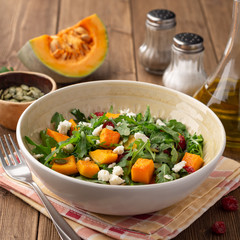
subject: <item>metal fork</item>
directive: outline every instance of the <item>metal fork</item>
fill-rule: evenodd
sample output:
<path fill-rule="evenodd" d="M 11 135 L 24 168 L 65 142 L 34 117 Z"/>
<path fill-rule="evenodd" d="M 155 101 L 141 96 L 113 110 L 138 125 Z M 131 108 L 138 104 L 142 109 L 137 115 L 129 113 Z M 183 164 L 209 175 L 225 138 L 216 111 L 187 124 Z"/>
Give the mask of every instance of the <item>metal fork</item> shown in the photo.
<path fill-rule="evenodd" d="M 35 182 L 33 181 L 31 172 L 20 152 L 17 146 L 14 142 L 10 134 L 9 135 L 10 142 L 4 134 L 5 141 L 10 153 L 10 156 L 7 152 L 7 148 L 4 145 L 2 138 L 0 137 L 1 144 L 5 157 L 0 149 L 0 158 L 3 168 L 7 174 L 9 176 L 14 179 L 25 183 L 31 186 L 35 191 L 41 200 L 48 212 L 62 240 L 77 240 L 81 239 L 76 233 L 64 219 L 57 211 L 50 202 Z M 14 149 L 18 158 L 18 160 L 14 153 Z"/>

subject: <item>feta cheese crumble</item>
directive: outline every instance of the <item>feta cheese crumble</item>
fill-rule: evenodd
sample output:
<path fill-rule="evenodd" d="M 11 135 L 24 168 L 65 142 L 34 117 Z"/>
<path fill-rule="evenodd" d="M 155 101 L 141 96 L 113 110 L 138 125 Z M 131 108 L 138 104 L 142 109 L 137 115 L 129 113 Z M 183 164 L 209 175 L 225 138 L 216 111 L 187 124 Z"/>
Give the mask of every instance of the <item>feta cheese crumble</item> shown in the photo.
<path fill-rule="evenodd" d="M 109 163 L 108 168 L 112 168 L 117 164 L 115 162 L 110 164 Z"/>
<path fill-rule="evenodd" d="M 88 127 L 92 127 L 92 124 L 87 122 L 79 122 L 78 125 L 87 126 Z"/>
<path fill-rule="evenodd" d="M 110 185 L 119 185 L 125 182 L 125 180 L 124 180 L 118 176 L 114 174 L 111 174 L 110 177 L 109 181 Z"/>
<path fill-rule="evenodd" d="M 132 112 L 130 112 L 130 109 L 126 109 L 124 110 L 120 110 L 120 115 L 125 115 L 129 117 L 136 117 L 136 113 Z"/>
<path fill-rule="evenodd" d="M 70 130 L 72 123 L 66 120 L 62 121 L 61 121 L 58 126 L 57 131 L 62 134 L 67 135 L 67 132 Z"/>
<path fill-rule="evenodd" d="M 159 119 L 157 119 L 156 124 L 157 125 L 161 126 L 165 126 L 165 123 L 163 122 Z"/>
<path fill-rule="evenodd" d="M 177 173 L 178 172 L 186 165 L 186 161 L 180 161 L 179 163 L 175 164 L 173 168 L 172 169 L 173 171 Z"/>
<path fill-rule="evenodd" d="M 44 154 L 34 154 L 33 157 L 37 159 L 42 158 L 40 157 L 44 157 Z"/>
<path fill-rule="evenodd" d="M 108 125 L 105 127 L 110 130 L 114 130 L 114 128 L 112 126 Z"/>
<path fill-rule="evenodd" d="M 107 170 L 103 170 L 103 169 L 99 171 L 98 174 L 98 180 L 102 181 L 106 181 L 106 182 L 110 180 L 110 174 Z"/>
<path fill-rule="evenodd" d="M 117 146 L 114 150 L 113 148 L 113 153 L 117 153 L 119 155 L 124 153 L 124 146 Z"/>
<path fill-rule="evenodd" d="M 147 142 L 149 138 L 144 134 L 139 132 L 138 132 L 134 134 L 134 138 L 137 139 L 142 139 L 143 142 Z"/>
<path fill-rule="evenodd" d="M 95 128 L 92 133 L 93 136 L 99 136 L 102 130 L 103 124 L 101 124 L 101 125 Z"/>
<path fill-rule="evenodd" d="M 117 175 L 118 176 L 123 175 L 124 172 L 123 171 L 122 167 L 118 166 L 114 166 L 113 169 L 112 173 L 113 175 Z"/>
<path fill-rule="evenodd" d="M 165 177 L 164 178 L 168 180 L 172 180 L 172 176 L 168 174 L 167 174 L 163 176 Z"/>

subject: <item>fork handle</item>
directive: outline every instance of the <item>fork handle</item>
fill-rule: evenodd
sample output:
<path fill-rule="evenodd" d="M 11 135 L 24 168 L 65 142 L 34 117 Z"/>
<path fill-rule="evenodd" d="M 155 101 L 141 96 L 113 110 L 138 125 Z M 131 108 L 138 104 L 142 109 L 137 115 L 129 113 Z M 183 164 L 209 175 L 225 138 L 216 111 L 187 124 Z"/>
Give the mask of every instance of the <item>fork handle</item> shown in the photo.
<path fill-rule="evenodd" d="M 57 211 L 50 202 L 39 187 L 34 181 L 32 181 L 28 183 L 28 184 L 33 187 L 33 188 L 41 200 L 48 212 L 59 234 L 62 240 L 79 240 L 81 239 L 71 227 Z"/>

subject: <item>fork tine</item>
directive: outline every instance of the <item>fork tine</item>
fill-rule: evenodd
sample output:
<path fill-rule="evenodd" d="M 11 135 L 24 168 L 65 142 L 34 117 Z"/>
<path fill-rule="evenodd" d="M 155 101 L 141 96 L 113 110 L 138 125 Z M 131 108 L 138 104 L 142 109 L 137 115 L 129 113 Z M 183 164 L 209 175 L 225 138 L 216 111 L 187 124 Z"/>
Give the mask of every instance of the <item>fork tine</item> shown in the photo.
<path fill-rule="evenodd" d="M 8 165 L 7 164 L 3 155 L 2 153 L 3 160 L 4 161 L 2 161 L 5 166 L 11 165 L 13 165 L 11 158 L 10 159 L 8 152 L 7 154 L 6 147 L 4 145 L 2 138 L 0 136 L 0 140 L 2 148 L 4 152 L 5 156 L 6 157 L 8 161 Z"/>
<path fill-rule="evenodd" d="M 0 151 L 0 158 L 3 168 L 7 167 L 8 165 L 6 161 L 5 162 L 5 158 L 1 150 Z M 5 148 L 3 144 L 3 142 L 0 136 L 0 140 L 3 150 L 5 154 L 5 156 L 7 156 L 6 153 Z M 9 163 L 9 158 L 8 161 Z"/>
<path fill-rule="evenodd" d="M 18 148 L 16 144 L 13 140 L 10 134 L 8 134 L 10 140 L 13 146 L 17 156 L 18 156 L 19 161 L 16 162 L 18 163 L 21 162 L 19 163 L 24 163 L 24 160 L 23 162 L 22 157 Z"/>
<path fill-rule="evenodd" d="M 4 140 L 5 138 L 6 143 L 11 154 L 11 156 L 13 160 L 14 163 L 17 164 L 18 164 L 18 162 L 15 156 L 12 148 L 5 134 L 4 136 Z M 7 155 L 5 150 L 4 150 L 6 155 L 8 159 L 9 160 L 10 160 L 10 163 L 9 163 L 11 166 L 11 162 L 13 164 L 10 159 L 8 154 Z"/>

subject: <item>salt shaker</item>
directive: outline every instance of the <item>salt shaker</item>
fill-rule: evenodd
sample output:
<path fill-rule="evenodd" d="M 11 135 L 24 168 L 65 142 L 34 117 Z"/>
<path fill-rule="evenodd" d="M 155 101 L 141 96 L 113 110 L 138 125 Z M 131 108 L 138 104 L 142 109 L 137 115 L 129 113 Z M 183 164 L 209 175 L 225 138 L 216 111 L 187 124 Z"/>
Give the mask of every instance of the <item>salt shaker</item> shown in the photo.
<path fill-rule="evenodd" d="M 172 39 L 175 34 L 175 27 L 176 25 L 175 14 L 171 11 L 164 9 L 156 9 L 147 13 L 145 38 L 144 43 L 140 46 L 139 51 L 139 57 L 140 63 L 144 66 L 145 70 L 153 74 L 162 75 L 164 71 L 170 63 L 171 57 L 171 49 Z"/>
<path fill-rule="evenodd" d="M 203 43 L 203 38 L 197 34 L 191 33 L 180 33 L 175 35 L 173 39 L 172 50 L 171 61 L 169 65 L 165 71 L 163 75 L 163 82 L 164 86 L 177 90 L 192 96 L 199 88 L 203 85 L 207 78 L 204 68 L 203 61 L 204 48 Z"/>

